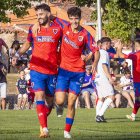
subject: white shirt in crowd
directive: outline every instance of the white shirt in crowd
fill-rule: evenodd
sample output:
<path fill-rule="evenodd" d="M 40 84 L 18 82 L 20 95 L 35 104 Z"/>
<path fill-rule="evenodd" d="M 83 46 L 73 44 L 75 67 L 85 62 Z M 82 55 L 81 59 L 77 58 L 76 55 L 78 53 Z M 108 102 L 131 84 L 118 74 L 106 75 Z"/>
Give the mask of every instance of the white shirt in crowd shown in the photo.
<path fill-rule="evenodd" d="M 133 83 L 133 82 L 132 78 L 129 78 L 129 79 L 124 76 L 122 76 L 120 80 L 120 85 L 124 85 L 131 83 Z M 127 85 L 129 86 L 124 86 L 123 89 L 124 90 L 133 90 L 133 85 Z"/>

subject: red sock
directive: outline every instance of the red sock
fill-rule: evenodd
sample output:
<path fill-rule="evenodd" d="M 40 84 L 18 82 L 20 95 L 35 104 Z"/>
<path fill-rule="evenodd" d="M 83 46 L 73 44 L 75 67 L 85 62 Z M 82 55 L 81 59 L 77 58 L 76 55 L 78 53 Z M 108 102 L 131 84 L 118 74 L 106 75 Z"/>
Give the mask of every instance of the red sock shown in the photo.
<path fill-rule="evenodd" d="M 45 106 L 44 104 L 37 104 L 36 107 L 38 117 L 40 124 L 42 127 L 42 128 L 47 127 L 47 115 L 46 111 Z"/>
<path fill-rule="evenodd" d="M 137 114 L 138 110 L 139 110 L 140 104 L 135 103 L 134 106 L 133 111 L 131 111 L 135 114 Z"/>

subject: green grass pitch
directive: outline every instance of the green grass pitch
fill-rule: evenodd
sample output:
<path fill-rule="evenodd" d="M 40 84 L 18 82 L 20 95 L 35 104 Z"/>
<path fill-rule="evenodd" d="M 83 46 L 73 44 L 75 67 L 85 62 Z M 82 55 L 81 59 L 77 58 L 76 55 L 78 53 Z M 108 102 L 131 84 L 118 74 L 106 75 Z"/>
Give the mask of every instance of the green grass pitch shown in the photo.
<path fill-rule="evenodd" d="M 140 140 L 140 113 L 138 113 L 137 118 L 135 122 L 128 121 L 125 117 L 125 115 L 131 113 L 131 109 L 121 108 L 123 109 L 108 109 L 105 115 L 106 120 L 107 118 L 107 123 L 96 123 L 95 120 L 95 109 L 89 109 L 91 110 L 83 109 L 77 109 L 74 124 L 71 131 L 72 136 L 72 140 L 125 140 L 123 139 L 130 140 Z M 0 109 L 0 140 L 38 140 L 41 138 L 38 138 L 39 134 L 39 125 L 37 117 L 36 112 L 35 110 L 11 110 L 1 111 Z M 59 118 L 57 118 L 54 108 L 49 118 L 48 123 L 50 135 L 50 138 L 46 138 L 49 140 L 63 140 L 63 130 L 65 123 L 65 119 L 66 111 L 65 109 L 63 117 Z"/>

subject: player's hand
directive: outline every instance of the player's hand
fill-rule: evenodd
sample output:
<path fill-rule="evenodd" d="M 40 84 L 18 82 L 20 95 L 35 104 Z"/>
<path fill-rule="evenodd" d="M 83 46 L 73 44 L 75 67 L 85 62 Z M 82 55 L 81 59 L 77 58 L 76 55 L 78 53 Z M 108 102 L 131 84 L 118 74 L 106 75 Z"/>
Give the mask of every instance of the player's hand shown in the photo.
<path fill-rule="evenodd" d="M 39 22 L 38 22 L 34 24 L 32 28 L 32 32 L 34 36 L 37 36 L 37 33 L 40 32 L 40 26 Z"/>
<path fill-rule="evenodd" d="M 109 81 L 111 84 L 114 84 L 114 81 L 110 76 Z"/>
<path fill-rule="evenodd" d="M 82 53 L 81 58 L 84 62 L 86 59 L 86 55 L 83 55 Z"/>
<path fill-rule="evenodd" d="M 122 42 L 119 40 L 114 44 L 115 49 L 116 48 L 122 50 L 123 46 Z"/>
<path fill-rule="evenodd" d="M 93 62 L 91 70 L 92 74 L 98 73 L 97 72 L 97 65 L 98 64 L 94 63 Z"/>

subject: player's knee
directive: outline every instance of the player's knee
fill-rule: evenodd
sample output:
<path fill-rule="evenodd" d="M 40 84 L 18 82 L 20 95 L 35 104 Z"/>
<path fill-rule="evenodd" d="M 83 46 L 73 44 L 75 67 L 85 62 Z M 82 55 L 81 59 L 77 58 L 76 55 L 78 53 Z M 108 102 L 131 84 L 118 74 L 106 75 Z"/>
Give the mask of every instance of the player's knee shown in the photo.
<path fill-rule="evenodd" d="M 64 100 L 60 98 L 57 98 L 56 100 L 56 104 L 61 106 L 62 105 L 64 104 Z"/>

